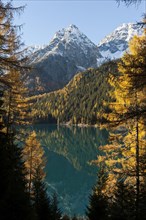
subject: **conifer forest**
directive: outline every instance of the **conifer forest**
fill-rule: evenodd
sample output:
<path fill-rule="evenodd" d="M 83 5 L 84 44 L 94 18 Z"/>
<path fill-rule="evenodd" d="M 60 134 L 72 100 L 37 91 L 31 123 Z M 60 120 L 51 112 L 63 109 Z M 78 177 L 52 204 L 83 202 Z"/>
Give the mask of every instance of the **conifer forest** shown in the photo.
<path fill-rule="evenodd" d="M 48 76 L 51 83 L 46 84 L 46 79 L 44 75 L 46 66 L 41 69 L 41 63 L 33 65 L 27 49 L 21 40 L 22 26 L 15 24 L 15 15 L 25 14 L 25 6 L 15 7 L 12 1 L 0 0 L 0 220 L 101 220 L 146 220 L 146 19 L 145 15 L 136 25 L 142 34 L 133 36 L 128 43 L 128 48 L 119 59 L 108 59 L 97 66 L 93 65 L 79 71 L 63 84 L 63 78 L 57 79 L 57 87 L 61 81 L 60 87 L 50 90 L 56 81 Z M 121 1 L 128 9 L 134 4 L 139 5 L 142 0 L 116 0 L 120 7 Z M 57 69 L 60 64 L 62 72 L 65 71 L 61 65 L 67 65 L 63 59 L 55 63 Z M 62 160 L 63 180 L 58 170 L 60 168 L 57 162 Z M 40 69 L 43 77 L 41 81 L 37 74 Z M 56 185 L 51 182 L 51 174 L 56 180 Z M 50 153 L 57 160 L 53 163 L 51 158 Z M 66 178 L 68 181 L 68 185 L 63 184 Z M 67 197 L 66 190 L 70 193 L 71 197 Z M 76 170 L 82 171 L 82 175 L 78 174 Z M 70 66 L 74 71 L 74 62 Z M 80 190 L 76 183 L 80 181 Z M 85 182 L 88 174 L 89 183 Z M 80 206 L 83 211 L 78 213 Z M 46 126 L 53 130 L 48 131 Z M 43 61 L 45 66 L 48 61 Z M 39 126 L 44 126 L 41 131 Z M 58 191 L 54 189 L 58 185 Z M 49 68 L 52 64 L 48 62 Z M 51 58 L 53 63 L 55 58 Z M 34 81 L 29 77 L 34 77 Z M 67 173 L 71 174 L 70 178 Z M 33 53 L 37 56 L 37 52 Z"/>

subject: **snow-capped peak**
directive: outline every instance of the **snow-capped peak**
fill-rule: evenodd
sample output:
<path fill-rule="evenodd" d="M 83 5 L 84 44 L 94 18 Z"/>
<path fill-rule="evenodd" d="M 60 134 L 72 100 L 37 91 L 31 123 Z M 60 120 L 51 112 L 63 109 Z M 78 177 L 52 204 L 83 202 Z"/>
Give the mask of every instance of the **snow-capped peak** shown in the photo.
<path fill-rule="evenodd" d="M 34 53 L 39 50 L 43 49 L 48 45 L 31 45 L 33 46 L 28 46 L 26 49 L 26 55 L 32 55 L 30 54 Z"/>
<path fill-rule="evenodd" d="M 88 39 L 86 35 L 82 33 L 76 25 L 72 24 L 70 25 L 66 28 L 64 28 L 60 30 L 57 32 L 56 33 L 50 43 L 50 44 L 54 44 L 54 42 L 57 43 L 57 41 L 62 41 L 64 43 L 68 43 L 72 41 L 76 41 L 76 43 L 81 44 L 81 43 L 86 44 L 93 46 L 95 46 L 95 45 L 92 41 Z"/>
<path fill-rule="evenodd" d="M 98 45 L 99 46 L 100 46 L 104 43 L 108 43 L 110 41 L 116 40 L 120 40 L 120 39 L 128 42 L 134 35 L 140 35 L 142 34 L 141 27 L 136 24 L 132 23 L 127 23 L 129 24 L 124 23 L 117 28 L 110 34 L 105 37 Z"/>
<path fill-rule="evenodd" d="M 30 56 L 30 63 L 37 63 L 47 59 L 48 56 L 60 56 L 75 60 L 77 61 L 77 66 L 81 66 L 86 69 L 86 64 L 84 67 L 83 63 L 87 62 L 87 66 L 91 60 L 97 59 L 97 65 L 99 65 L 103 62 L 110 59 L 110 60 L 120 58 L 127 49 L 129 40 L 135 35 L 142 35 L 142 29 L 139 25 L 132 23 L 125 24 L 125 23 L 118 27 L 111 33 L 104 38 L 97 46 L 84 34 L 82 33 L 76 25 L 70 24 L 67 28 L 63 28 L 55 33 L 55 35 L 47 46 L 39 48 L 31 48 L 30 51 L 33 51 L 32 56 Z M 90 61 L 86 61 L 90 59 Z M 93 57 L 94 54 L 94 59 Z"/>
<path fill-rule="evenodd" d="M 45 59 L 50 55 L 57 55 L 69 57 L 78 57 L 80 53 L 80 57 L 83 54 L 89 55 L 90 52 L 94 50 L 95 51 L 96 49 L 96 55 L 98 56 L 99 55 L 97 51 L 98 51 L 97 46 L 90 40 L 89 40 L 87 36 L 80 31 L 78 27 L 73 24 L 72 24 L 65 28 L 64 28 L 55 33 L 54 37 L 52 39 L 48 45 L 43 49 L 37 51 L 34 54 L 32 62 L 39 62 Z"/>
<path fill-rule="evenodd" d="M 104 38 L 98 45 L 99 50 L 102 56 L 103 57 L 104 57 L 103 61 L 106 59 L 115 59 L 120 58 L 127 49 L 129 40 L 135 35 L 142 35 L 142 28 L 138 25 L 134 23 L 130 23 L 126 24 L 124 23 L 117 28 L 111 33 Z"/>
<path fill-rule="evenodd" d="M 66 28 L 62 30 L 65 30 L 67 33 L 67 31 L 71 33 L 71 32 L 76 34 L 76 33 L 80 32 L 78 27 L 76 25 L 72 24 L 71 24 Z"/>

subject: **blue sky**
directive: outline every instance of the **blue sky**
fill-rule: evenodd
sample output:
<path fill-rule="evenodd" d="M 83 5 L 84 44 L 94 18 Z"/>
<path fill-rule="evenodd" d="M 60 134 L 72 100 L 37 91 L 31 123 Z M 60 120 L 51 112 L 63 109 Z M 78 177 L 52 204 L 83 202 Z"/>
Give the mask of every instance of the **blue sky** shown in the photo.
<path fill-rule="evenodd" d="M 104 37 L 111 32 L 122 23 L 135 22 L 141 20 L 146 8 L 146 1 L 144 0 L 142 2 L 138 7 L 134 5 L 127 8 L 122 2 L 119 7 L 115 0 L 85 0 L 80 0 L 73 1 L 69 0 L 61 1 L 40 0 L 24 1 L 18 0 L 13 2 L 15 6 L 26 5 L 24 12 L 20 17 L 16 17 L 15 23 L 20 24 L 24 24 L 23 29 L 22 28 L 23 34 L 22 39 L 26 45 L 39 45 L 48 44 L 55 32 L 65 27 L 67 27 L 71 24 L 74 24 L 96 44 Z"/>

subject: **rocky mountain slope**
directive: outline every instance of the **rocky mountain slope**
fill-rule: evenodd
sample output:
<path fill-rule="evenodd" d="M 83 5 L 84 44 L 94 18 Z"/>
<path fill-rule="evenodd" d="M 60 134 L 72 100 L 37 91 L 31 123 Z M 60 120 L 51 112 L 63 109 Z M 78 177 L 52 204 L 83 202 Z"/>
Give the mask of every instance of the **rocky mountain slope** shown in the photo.
<path fill-rule="evenodd" d="M 123 53 L 127 50 L 129 40 L 135 35 L 140 35 L 142 34 L 142 30 L 141 26 L 138 25 L 133 23 L 129 23 L 127 24 L 123 24 L 117 28 L 110 34 L 103 39 L 97 46 L 102 57 L 102 58 L 97 61 L 100 62 L 104 62 L 107 60 L 111 60 L 116 59 L 122 57 Z"/>
<path fill-rule="evenodd" d="M 49 45 L 42 49 L 35 51 L 29 58 L 29 62 L 34 68 L 30 73 L 25 79 L 26 82 L 31 92 L 35 94 L 47 92 L 61 88 L 70 81 L 77 72 L 82 71 L 90 67 L 97 67 L 97 59 L 101 57 L 98 51 L 97 46 L 93 43 L 82 33 L 79 30 L 75 25 L 70 25 L 68 28 L 58 31 L 54 36 Z"/>
<path fill-rule="evenodd" d="M 29 55 L 29 64 L 34 68 L 24 78 L 25 82 L 29 89 L 31 95 L 35 94 L 39 94 L 43 93 L 48 92 L 62 88 L 72 79 L 75 74 L 86 69 L 90 67 L 97 67 L 102 63 L 108 60 L 116 59 L 122 56 L 122 54 L 127 50 L 129 41 L 135 34 L 140 35 L 142 31 L 140 27 L 136 24 L 128 23 L 130 24 L 124 24 L 120 26 L 109 35 L 104 38 L 97 46 L 90 40 L 74 25 L 72 25 L 57 32 L 56 33 L 51 41 L 48 46 L 38 47 L 30 47 L 28 57 Z"/>

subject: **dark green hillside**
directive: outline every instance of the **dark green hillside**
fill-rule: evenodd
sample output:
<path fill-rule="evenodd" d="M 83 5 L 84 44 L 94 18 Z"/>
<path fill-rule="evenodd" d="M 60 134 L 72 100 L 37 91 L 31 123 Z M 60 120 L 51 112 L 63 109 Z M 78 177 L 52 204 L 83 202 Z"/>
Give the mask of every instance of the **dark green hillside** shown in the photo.
<path fill-rule="evenodd" d="M 37 100 L 33 106 L 33 110 L 32 113 L 34 117 L 35 121 L 39 121 L 48 120 L 48 122 L 55 122 L 77 124 L 81 123 L 84 124 L 96 124 L 101 112 L 106 110 L 104 103 L 110 101 L 109 92 L 112 89 L 108 82 L 109 74 L 113 74 L 117 72 L 117 62 L 113 61 L 102 65 L 99 69 L 89 69 L 76 75 L 69 83 L 67 86 L 60 90 L 37 97 Z"/>

